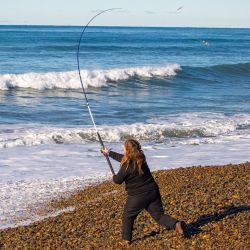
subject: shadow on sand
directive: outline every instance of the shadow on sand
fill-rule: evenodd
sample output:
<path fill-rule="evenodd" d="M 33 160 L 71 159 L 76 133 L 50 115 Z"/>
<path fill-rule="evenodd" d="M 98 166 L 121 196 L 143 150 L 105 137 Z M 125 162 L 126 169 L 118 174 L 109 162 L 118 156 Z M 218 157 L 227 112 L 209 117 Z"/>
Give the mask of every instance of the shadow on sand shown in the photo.
<path fill-rule="evenodd" d="M 224 218 L 230 215 L 233 215 L 241 212 L 250 210 L 250 205 L 234 206 L 233 204 L 232 206 L 226 207 L 223 212 L 218 212 L 211 214 L 203 215 L 200 217 L 195 221 L 186 225 L 186 227 L 185 231 L 186 237 L 190 237 L 189 238 L 194 235 L 198 234 L 203 231 L 199 228 L 201 227 L 209 223 L 210 223 L 222 220 Z"/>
<path fill-rule="evenodd" d="M 226 207 L 223 212 L 215 212 L 217 213 L 203 215 L 193 222 L 185 225 L 185 236 L 186 238 L 190 238 L 194 235 L 201 233 L 203 231 L 199 228 L 209 223 L 212 223 L 221 220 L 226 217 L 232 215 L 236 214 L 241 212 L 250 210 L 250 205 L 234 206 L 235 205 L 227 207 Z M 147 238 L 152 237 L 158 234 L 160 234 L 160 231 L 153 231 L 148 234 L 147 234 L 140 238 L 135 239 L 134 241 L 142 240 Z"/>

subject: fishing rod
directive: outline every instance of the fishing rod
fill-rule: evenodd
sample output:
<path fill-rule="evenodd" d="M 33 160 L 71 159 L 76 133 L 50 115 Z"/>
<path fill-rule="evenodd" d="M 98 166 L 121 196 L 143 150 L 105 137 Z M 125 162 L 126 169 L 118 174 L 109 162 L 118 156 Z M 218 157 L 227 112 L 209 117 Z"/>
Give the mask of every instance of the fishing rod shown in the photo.
<path fill-rule="evenodd" d="M 83 82 L 80 69 L 79 56 L 81 41 L 83 36 L 86 29 L 93 20 L 98 16 L 106 12 L 114 10 L 120 9 L 122 8 L 109 8 L 111 9 L 107 9 L 100 12 L 91 18 L 87 24 L 84 27 L 81 34 L 78 44 L 77 55 L 77 59 L 78 71 L 82 89 L 83 91 L 87 106 L 92 122 L 97 135 L 99 141 L 102 148 L 104 148 L 105 147 L 102 139 L 97 128 L 94 118 L 92 114 L 91 110 L 87 96 L 83 83 Z M 114 176 L 115 173 L 109 158 L 107 154 L 105 154 L 105 156 L 111 171 Z"/>

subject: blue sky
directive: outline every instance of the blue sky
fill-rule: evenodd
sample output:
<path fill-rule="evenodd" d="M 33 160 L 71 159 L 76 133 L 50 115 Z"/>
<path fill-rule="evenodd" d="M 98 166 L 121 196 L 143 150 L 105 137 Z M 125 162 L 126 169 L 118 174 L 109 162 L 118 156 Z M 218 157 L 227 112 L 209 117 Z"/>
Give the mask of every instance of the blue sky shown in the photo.
<path fill-rule="evenodd" d="M 108 0 L 104 1 L 98 0 L 92 0 L 88 1 L 82 0 L 0 0 L 0 24 L 34 24 L 57 25 L 83 25 L 96 13 L 95 11 L 116 7 L 120 7 L 124 10 L 111 12 L 105 14 L 96 19 L 92 25 L 127 26 L 151 26 L 184 27 L 245 27 L 250 28 L 250 0 Z M 183 7 L 178 11 L 176 9 Z"/>

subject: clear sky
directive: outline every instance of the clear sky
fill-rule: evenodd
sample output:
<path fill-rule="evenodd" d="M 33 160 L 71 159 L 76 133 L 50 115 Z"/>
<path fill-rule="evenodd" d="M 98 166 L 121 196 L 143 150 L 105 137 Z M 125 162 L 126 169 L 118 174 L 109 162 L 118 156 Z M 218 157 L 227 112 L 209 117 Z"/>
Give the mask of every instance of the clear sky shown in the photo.
<path fill-rule="evenodd" d="M 122 11 L 117 11 L 106 13 L 95 20 L 91 25 L 126 26 L 150 26 L 183 27 L 243 27 L 250 28 L 250 0 L 88 0 L 0 0 L 0 24 L 26 24 L 65 25 L 84 25 L 96 12 L 96 11 L 115 7 L 119 7 L 123 9 Z"/>

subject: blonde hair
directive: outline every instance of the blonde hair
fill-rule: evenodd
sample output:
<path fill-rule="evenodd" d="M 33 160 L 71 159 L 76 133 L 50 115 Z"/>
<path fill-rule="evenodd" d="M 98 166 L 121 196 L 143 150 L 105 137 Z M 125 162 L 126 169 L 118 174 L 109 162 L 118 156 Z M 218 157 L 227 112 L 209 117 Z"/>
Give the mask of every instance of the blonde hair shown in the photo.
<path fill-rule="evenodd" d="M 133 139 L 127 139 L 124 143 L 125 154 L 124 155 L 121 161 L 121 166 L 123 166 L 127 165 L 126 170 L 127 171 L 130 166 L 130 163 L 133 161 L 135 165 L 135 167 L 139 174 L 143 174 L 142 165 L 145 159 L 145 157 L 140 144 L 137 140 Z"/>

